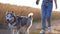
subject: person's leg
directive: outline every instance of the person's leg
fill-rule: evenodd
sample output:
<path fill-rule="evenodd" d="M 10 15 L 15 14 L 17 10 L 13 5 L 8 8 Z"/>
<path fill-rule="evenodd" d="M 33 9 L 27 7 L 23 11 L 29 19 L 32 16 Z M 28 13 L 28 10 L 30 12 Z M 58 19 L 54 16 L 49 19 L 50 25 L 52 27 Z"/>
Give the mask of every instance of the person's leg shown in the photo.
<path fill-rule="evenodd" d="M 49 17 L 47 18 L 48 26 L 49 27 L 51 27 L 51 17 Z"/>
<path fill-rule="evenodd" d="M 46 10 L 45 6 L 42 6 L 41 11 L 42 9 L 41 13 L 42 19 L 42 31 L 41 29 L 40 33 L 45 33 L 46 23 L 45 19 L 46 21 Z"/>
<path fill-rule="evenodd" d="M 46 18 L 48 23 L 48 27 L 51 27 L 51 15 L 52 11 L 50 10 L 51 11 L 47 11 L 47 13 Z"/>
<path fill-rule="evenodd" d="M 48 26 L 48 32 L 51 32 L 51 20 L 52 8 L 52 4 L 50 4 L 47 9 L 46 20 L 47 18 Z"/>
<path fill-rule="evenodd" d="M 51 32 L 51 17 L 49 17 L 47 18 L 48 26 L 48 32 Z"/>
<path fill-rule="evenodd" d="M 41 29 L 40 33 L 45 33 L 46 23 L 45 18 L 42 18 L 42 31 Z"/>

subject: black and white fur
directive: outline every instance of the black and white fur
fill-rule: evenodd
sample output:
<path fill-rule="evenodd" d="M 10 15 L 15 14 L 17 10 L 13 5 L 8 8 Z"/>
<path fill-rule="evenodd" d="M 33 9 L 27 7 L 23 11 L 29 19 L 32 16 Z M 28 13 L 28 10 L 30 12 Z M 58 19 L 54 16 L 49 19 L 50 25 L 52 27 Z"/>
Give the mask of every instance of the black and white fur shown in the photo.
<path fill-rule="evenodd" d="M 8 12 L 7 10 L 6 15 L 6 20 L 8 23 L 8 27 L 13 31 L 12 34 L 19 34 L 20 31 L 20 34 L 29 34 L 29 29 L 30 29 L 32 25 L 33 17 L 32 18 L 33 14 L 34 13 L 29 13 L 28 16 L 22 16 L 18 17 L 20 16 L 15 16 L 15 15 L 13 11 L 12 12 Z"/>

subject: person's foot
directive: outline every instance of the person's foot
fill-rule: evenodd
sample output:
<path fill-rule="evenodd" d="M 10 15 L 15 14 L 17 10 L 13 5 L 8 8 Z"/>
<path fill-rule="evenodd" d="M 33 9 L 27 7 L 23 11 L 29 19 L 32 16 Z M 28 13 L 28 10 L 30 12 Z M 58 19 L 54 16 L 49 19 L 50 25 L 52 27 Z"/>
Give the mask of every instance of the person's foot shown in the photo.
<path fill-rule="evenodd" d="M 45 30 L 41 30 L 40 33 L 41 34 L 45 34 Z"/>
<path fill-rule="evenodd" d="M 51 27 L 48 27 L 48 33 L 51 33 Z"/>

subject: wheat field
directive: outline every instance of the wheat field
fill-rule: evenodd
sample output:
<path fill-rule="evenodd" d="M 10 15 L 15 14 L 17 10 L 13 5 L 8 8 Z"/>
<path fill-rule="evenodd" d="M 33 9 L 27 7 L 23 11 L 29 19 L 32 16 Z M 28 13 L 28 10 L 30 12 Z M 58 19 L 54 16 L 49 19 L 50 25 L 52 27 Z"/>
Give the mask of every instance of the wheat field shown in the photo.
<path fill-rule="evenodd" d="M 34 13 L 33 17 L 33 21 L 40 21 L 41 19 L 41 13 L 40 15 L 41 12 L 40 11 L 42 10 L 35 8 L 24 6 L 19 6 L 7 4 L 4 4 L 0 3 L 0 24 L 6 23 L 5 14 L 7 10 L 11 12 L 12 11 L 14 11 L 15 14 L 21 16 L 27 16 L 30 12 Z M 59 19 L 60 19 L 60 14 L 59 16 L 60 12 L 54 11 L 52 13 L 52 20 Z"/>

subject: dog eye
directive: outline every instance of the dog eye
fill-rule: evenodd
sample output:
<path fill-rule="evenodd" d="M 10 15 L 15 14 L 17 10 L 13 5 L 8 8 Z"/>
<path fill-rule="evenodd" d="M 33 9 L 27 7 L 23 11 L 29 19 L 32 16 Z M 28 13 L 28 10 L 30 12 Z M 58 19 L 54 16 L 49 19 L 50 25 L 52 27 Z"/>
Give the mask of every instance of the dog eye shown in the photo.
<path fill-rule="evenodd" d="M 10 16 L 10 18 L 11 18 L 11 17 Z"/>
<path fill-rule="evenodd" d="M 8 16 L 7 15 L 7 17 L 8 17 Z"/>

